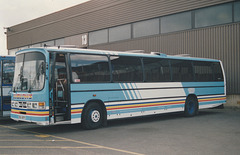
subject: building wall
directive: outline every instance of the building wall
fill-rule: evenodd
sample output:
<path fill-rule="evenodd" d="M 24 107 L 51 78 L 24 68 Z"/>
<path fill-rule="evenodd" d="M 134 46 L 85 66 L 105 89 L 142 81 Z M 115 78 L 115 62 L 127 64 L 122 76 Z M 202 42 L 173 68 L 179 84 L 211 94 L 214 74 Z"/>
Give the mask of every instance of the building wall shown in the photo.
<path fill-rule="evenodd" d="M 74 44 L 80 47 L 85 47 L 99 49 L 127 51 L 128 50 L 145 50 L 146 52 L 155 51 L 165 53 L 170 55 L 183 54 L 189 54 L 195 57 L 213 58 L 222 60 L 225 69 L 227 81 L 227 94 L 235 95 L 234 99 L 237 99 L 240 94 L 240 74 L 239 70 L 240 50 L 240 20 L 235 20 L 233 15 L 231 22 L 209 26 L 205 26 L 199 28 L 192 22 L 191 28 L 173 32 L 161 32 L 161 23 L 164 17 L 171 15 L 185 13 L 189 11 L 193 14 L 200 9 L 209 7 L 224 3 L 233 2 L 240 4 L 240 1 L 228 0 L 190 0 L 192 1 L 184 0 L 134 0 L 91 0 L 91 1 L 42 17 L 11 27 L 7 34 L 7 42 L 9 53 L 13 54 L 16 50 L 30 47 L 41 46 L 44 44 L 54 45 L 67 44 Z M 159 19 L 159 32 L 153 35 L 142 37 L 134 37 L 133 30 L 133 25 L 137 22 L 151 19 Z M 122 26 L 125 30 L 129 30 L 130 24 L 130 36 L 128 39 L 115 41 L 110 37 L 110 31 Z M 90 39 L 88 40 L 94 32 L 98 32 L 99 30 L 106 31 L 106 42 L 101 44 L 89 44 Z M 88 42 L 84 43 L 87 38 Z"/>
<path fill-rule="evenodd" d="M 84 33 L 89 32 L 96 30 L 115 26 L 133 22 L 175 13 L 194 9 L 223 3 L 228 2 L 234 0 L 200 0 L 193 0 L 190 2 L 187 0 L 167 0 L 169 1 L 161 0 L 156 1 L 154 0 L 149 1 L 147 0 L 120 0 L 93 0 L 74 7 L 39 18 L 11 27 L 11 31 L 7 31 L 7 45 L 8 49 L 12 49 L 31 44 L 35 44 L 41 42 L 58 38 L 61 38 Z"/>

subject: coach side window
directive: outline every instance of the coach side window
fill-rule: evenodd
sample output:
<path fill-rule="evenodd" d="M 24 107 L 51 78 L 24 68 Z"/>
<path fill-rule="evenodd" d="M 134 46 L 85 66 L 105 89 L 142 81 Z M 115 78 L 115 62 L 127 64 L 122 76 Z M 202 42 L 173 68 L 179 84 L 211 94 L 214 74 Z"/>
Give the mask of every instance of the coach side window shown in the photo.
<path fill-rule="evenodd" d="M 214 76 L 214 81 L 223 81 L 224 80 L 223 75 L 222 69 L 220 63 L 213 63 L 212 68 L 213 66 Z"/>
<path fill-rule="evenodd" d="M 171 64 L 172 76 L 172 80 L 178 82 L 189 82 L 194 81 L 193 70 L 192 66 L 192 62 L 191 61 L 183 60 L 170 60 Z"/>
<path fill-rule="evenodd" d="M 195 75 L 196 81 L 204 82 L 209 81 L 223 81 L 223 75 L 222 70 L 220 64 L 221 63 L 213 62 L 197 61 L 193 63 Z"/>
<path fill-rule="evenodd" d="M 109 65 L 107 56 L 100 55 L 96 55 L 78 54 L 71 54 L 70 57 L 71 61 L 72 77 L 72 82 L 87 82 L 91 83 L 96 82 L 110 82 L 110 76 Z"/>
<path fill-rule="evenodd" d="M 143 81 L 143 73 L 142 68 L 141 59 L 137 57 L 119 56 L 112 56 L 110 57 L 111 61 L 112 71 L 113 81 L 124 82 L 139 82 Z"/>
<path fill-rule="evenodd" d="M 3 67 L 2 78 L 3 78 L 2 81 L 3 84 L 12 84 L 14 75 L 14 64 L 15 64 L 13 60 L 3 60 L 3 65 L 2 69 Z"/>
<path fill-rule="evenodd" d="M 165 59 L 151 58 L 144 58 L 143 61 L 144 65 L 145 81 L 148 82 L 162 82 L 171 81 L 170 68 L 169 64 L 169 60 Z"/>
<path fill-rule="evenodd" d="M 212 63 L 210 62 L 197 61 L 193 62 L 194 69 L 196 82 L 197 81 L 204 82 L 209 81 L 213 81 L 213 72 Z"/>

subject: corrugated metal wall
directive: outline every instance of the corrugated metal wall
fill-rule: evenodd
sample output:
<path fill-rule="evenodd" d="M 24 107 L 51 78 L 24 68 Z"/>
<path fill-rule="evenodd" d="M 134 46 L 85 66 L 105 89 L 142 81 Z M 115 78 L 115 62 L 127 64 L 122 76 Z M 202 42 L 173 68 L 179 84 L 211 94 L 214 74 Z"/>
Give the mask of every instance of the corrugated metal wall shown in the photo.
<path fill-rule="evenodd" d="M 42 17 L 11 27 L 11 31 L 7 32 L 7 41 L 8 49 L 12 49 L 45 41 L 77 35 L 105 28 L 143 20 L 166 15 L 213 5 L 229 2 L 235 0 L 151 0 L 93 0 L 83 4 L 58 12 Z M 240 71 L 239 73 L 240 47 L 239 30 L 240 28 L 239 23 L 212 27 L 164 34 L 112 43 L 94 46 L 89 47 L 112 50 L 120 50 L 143 49 L 147 51 L 158 51 L 169 54 L 182 54 L 187 53 L 193 56 L 202 57 L 214 58 L 222 60 L 225 68 L 227 79 L 227 92 L 230 94 L 240 94 Z"/>
<path fill-rule="evenodd" d="M 148 52 L 155 51 L 165 53 L 170 55 L 183 54 L 189 54 L 192 56 L 196 57 L 213 58 L 222 60 L 224 65 L 225 70 L 227 79 L 227 90 L 228 94 L 240 94 L 240 23 L 236 23 L 234 24 L 224 25 L 220 26 L 210 27 L 199 29 L 185 31 L 174 33 L 165 34 L 131 40 L 127 40 L 119 42 L 93 46 L 88 47 L 91 48 L 111 50 L 119 50 L 123 51 L 130 50 L 142 49 Z"/>
<path fill-rule="evenodd" d="M 85 33 L 99 29 L 105 28 L 146 19 L 152 18 L 189 10 L 222 3 L 232 1 L 234 0 L 200 0 L 191 0 L 191 2 L 187 0 L 142 0 L 97 0 L 92 0 L 92 1 L 84 3 L 68 9 L 58 12 L 42 17 L 11 27 L 11 31 L 7 33 L 7 43 L 8 49 L 11 49 L 41 42 L 54 39 L 59 38 Z"/>

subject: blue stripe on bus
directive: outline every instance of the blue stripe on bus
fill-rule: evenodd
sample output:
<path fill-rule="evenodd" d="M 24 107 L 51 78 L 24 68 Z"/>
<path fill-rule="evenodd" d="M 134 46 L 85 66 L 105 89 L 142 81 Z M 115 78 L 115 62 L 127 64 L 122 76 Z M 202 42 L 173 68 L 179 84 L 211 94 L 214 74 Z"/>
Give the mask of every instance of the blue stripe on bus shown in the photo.
<path fill-rule="evenodd" d="M 127 90 L 125 90 L 126 88 L 123 83 L 119 83 L 121 90 L 119 90 L 119 92 L 117 92 L 117 93 L 122 93 L 126 100 L 129 100 L 130 98 L 129 94 L 127 93 Z M 111 93 L 112 93 L 112 92 Z M 116 93 L 116 92 L 115 93 Z"/>
<path fill-rule="evenodd" d="M 81 118 L 81 114 L 71 114 L 71 119 Z"/>
<path fill-rule="evenodd" d="M 133 95 L 131 90 L 134 89 L 128 86 L 130 85 L 126 84 L 124 85 L 126 85 L 126 89 L 129 89 L 126 91 L 130 94 L 131 98 L 129 99 L 135 99 Z"/>
<path fill-rule="evenodd" d="M 212 82 L 182 82 L 183 87 L 194 87 L 207 86 L 207 87 L 212 86 L 219 86 L 224 87 L 224 82 L 222 81 L 216 82 L 218 81 L 214 81 Z"/>
<path fill-rule="evenodd" d="M 136 105 L 140 104 L 138 105 L 147 104 L 159 103 L 170 102 L 174 103 L 175 102 L 184 101 L 185 103 L 185 99 L 181 99 L 179 100 L 168 100 L 160 101 L 146 102 L 141 102 L 133 103 L 121 104 L 107 105 L 106 103 L 106 107 L 122 106 L 132 105 Z M 224 94 L 223 96 L 219 96 L 215 97 L 217 96 L 213 97 L 198 97 L 198 99 L 206 99 L 219 98 L 226 97 Z M 212 100 L 211 102 L 213 102 Z"/>
<path fill-rule="evenodd" d="M 72 84 L 70 85 L 72 93 L 73 92 L 77 91 L 76 92 L 81 90 L 81 92 L 88 91 L 112 91 L 116 90 L 117 91 L 121 91 L 123 87 L 123 89 L 133 90 L 150 89 L 154 89 L 147 86 L 147 84 L 149 84 L 151 84 L 147 82 L 142 84 L 146 84 L 146 86 L 147 87 L 145 87 L 138 89 L 136 86 L 136 83 L 105 83 L 104 84 L 100 83 L 87 84 L 83 83 L 77 84 Z M 224 87 L 224 82 L 222 81 L 218 82 L 214 81 L 212 82 L 178 82 L 176 83 L 181 83 L 183 87 L 184 88 L 204 87 Z M 177 89 L 174 87 L 169 87 L 169 88 L 165 86 L 163 87 L 159 86 L 161 87 L 155 89 Z M 131 84 L 131 88 L 127 86 Z M 124 86 L 125 84 L 127 87 L 127 88 Z M 134 88 L 133 84 L 135 85 L 135 87 Z M 172 83 L 174 82 L 170 82 L 168 83 Z M 182 88 L 182 87 L 178 87 L 178 88 Z M 158 82 L 157 84 L 159 84 Z M 80 88 L 82 89 L 79 89 Z"/>
<path fill-rule="evenodd" d="M 201 102 L 199 103 L 200 107 L 202 105 L 208 105 L 221 103 L 225 103 L 227 101 L 225 100 L 220 100 L 218 101 L 211 101 Z"/>
<path fill-rule="evenodd" d="M 139 99 L 137 94 L 136 91 L 138 90 L 134 90 L 133 92 L 137 100 L 138 99 Z M 135 89 L 132 83 L 130 83 L 131 87 L 134 89 Z"/>
<path fill-rule="evenodd" d="M 20 108 L 22 109 L 18 108 L 12 107 L 12 109 L 22 111 L 20 110 L 25 111 L 30 111 L 43 112 L 50 111 L 47 109 L 48 110 L 44 109 L 42 110 L 36 109 L 26 109 Z"/>
<path fill-rule="evenodd" d="M 106 107 L 121 106 L 132 105 L 136 105 L 140 104 L 138 105 L 145 104 L 159 103 L 170 102 L 185 101 L 185 99 L 180 99 L 182 100 L 168 100 L 160 101 L 146 102 L 139 102 L 135 103 L 121 104 L 110 105 L 106 105 Z"/>
<path fill-rule="evenodd" d="M 184 105 L 182 104 L 178 104 L 174 105 L 165 105 L 161 106 L 145 107 L 138 108 L 126 109 L 120 109 L 107 111 L 107 115 L 121 114 L 128 113 L 141 112 L 145 111 L 144 112 L 157 110 L 168 109 L 180 108 L 184 108 Z"/>

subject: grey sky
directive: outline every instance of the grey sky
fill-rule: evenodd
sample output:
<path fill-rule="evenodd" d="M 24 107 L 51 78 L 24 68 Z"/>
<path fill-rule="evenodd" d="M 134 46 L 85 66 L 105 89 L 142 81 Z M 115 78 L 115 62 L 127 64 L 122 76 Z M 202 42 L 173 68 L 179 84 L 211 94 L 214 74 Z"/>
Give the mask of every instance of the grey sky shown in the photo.
<path fill-rule="evenodd" d="M 42 16 L 61 10 L 87 1 L 89 0 L 0 0 L 0 55 L 7 55 L 6 40 L 6 35 L 4 34 L 5 30 L 4 31 L 3 27 L 8 27 L 22 23 Z"/>

